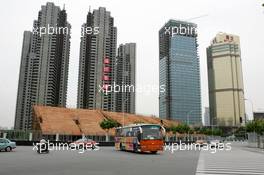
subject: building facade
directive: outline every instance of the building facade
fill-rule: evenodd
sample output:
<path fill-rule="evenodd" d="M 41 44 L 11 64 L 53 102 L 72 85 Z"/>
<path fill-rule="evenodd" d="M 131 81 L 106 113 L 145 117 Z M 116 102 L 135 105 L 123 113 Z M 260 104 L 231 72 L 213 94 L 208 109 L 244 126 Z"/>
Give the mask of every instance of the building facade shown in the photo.
<path fill-rule="evenodd" d="M 253 119 L 256 120 L 264 120 L 264 112 L 253 112 Z"/>
<path fill-rule="evenodd" d="M 62 106 L 65 107 L 66 103 L 67 91 L 68 69 L 70 49 L 70 25 L 67 21 L 67 14 L 65 10 L 48 2 L 45 6 L 41 6 L 41 9 L 38 14 L 38 19 L 33 22 L 33 31 L 25 31 L 24 34 L 21 59 L 16 107 L 15 122 L 15 129 L 27 130 L 32 128 L 32 105 Z"/>
<path fill-rule="evenodd" d="M 214 125 L 225 126 L 239 126 L 244 123 L 245 117 L 244 89 L 242 73 L 242 69 L 239 37 L 235 35 L 232 35 L 224 33 L 218 33 L 214 39 L 212 40 L 211 44 L 207 49 L 207 56 L 208 76 L 209 94 L 210 114 L 211 120 Z"/>
<path fill-rule="evenodd" d="M 160 91 L 159 98 L 159 114 L 160 118 L 175 119 L 188 124 L 202 124 L 201 109 L 200 69 L 197 47 L 198 47 L 197 41 L 196 24 L 183 21 L 174 20 L 170 20 L 159 30 L 159 85 L 165 87 L 165 92 Z"/>
<path fill-rule="evenodd" d="M 102 7 L 92 12 L 88 11 L 87 19 L 86 23 L 83 24 L 82 28 L 90 28 L 95 31 L 96 27 L 100 32 L 90 34 L 85 32 L 81 38 L 80 49 L 79 68 L 78 89 L 77 106 L 78 108 L 93 109 L 100 109 L 109 111 L 113 111 L 115 107 L 115 99 L 114 94 L 110 92 L 106 94 L 101 90 L 103 86 L 104 89 L 109 88 L 109 85 L 113 85 L 114 79 L 114 70 L 116 55 L 116 46 L 117 30 L 114 26 L 114 19 L 106 9 Z"/>
<path fill-rule="evenodd" d="M 125 44 L 121 44 L 118 49 L 118 53 L 115 66 L 115 84 L 119 86 L 118 92 L 115 93 L 115 111 L 119 112 L 134 113 L 135 113 L 135 99 L 136 77 L 136 44 L 134 43 L 127 43 Z"/>

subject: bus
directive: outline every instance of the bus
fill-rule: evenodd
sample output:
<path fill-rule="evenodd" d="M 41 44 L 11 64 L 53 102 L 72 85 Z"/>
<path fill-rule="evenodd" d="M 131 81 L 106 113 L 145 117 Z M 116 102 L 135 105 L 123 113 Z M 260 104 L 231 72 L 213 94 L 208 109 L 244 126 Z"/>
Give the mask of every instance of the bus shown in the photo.
<path fill-rule="evenodd" d="M 116 128 L 115 133 L 115 146 L 116 150 L 126 151 L 141 152 L 150 152 L 154 154 L 158 152 L 159 151 L 163 151 L 163 148 L 164 142 L 163 138 L 165 134 L 165 128 L 160 125 L 156 124 L 132 124 L 134 125 L 130 125 Z"/>

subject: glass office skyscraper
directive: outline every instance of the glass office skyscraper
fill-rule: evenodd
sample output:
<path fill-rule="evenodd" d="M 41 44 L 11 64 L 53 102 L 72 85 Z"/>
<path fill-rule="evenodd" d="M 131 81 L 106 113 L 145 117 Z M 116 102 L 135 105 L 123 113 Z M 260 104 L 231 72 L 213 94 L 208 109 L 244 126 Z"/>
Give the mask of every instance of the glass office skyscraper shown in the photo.
<path fill-rule="evenodd" d="M 165 92 L 160 91 L 159 100 L 159 112 L 160 118 L 173 119 L 179 120 L 179 121 L 191 124 L 201 124 L 201 103 L 200 80 L 200 70 L 198 53 L 197 48 L 198 46 L 197 41 L 196 24 L 175 20 L 170 20 L 159 30 L 159 76 L 160 86 L 165 86 Z"/>

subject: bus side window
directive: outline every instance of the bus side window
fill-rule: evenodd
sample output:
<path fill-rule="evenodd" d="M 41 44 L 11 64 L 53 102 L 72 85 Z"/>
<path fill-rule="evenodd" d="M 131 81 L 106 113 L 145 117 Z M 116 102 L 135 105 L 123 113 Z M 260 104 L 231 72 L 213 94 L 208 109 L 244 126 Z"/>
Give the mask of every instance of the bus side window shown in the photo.
<path fill-rule="evenodd" d="M 136 132 L 132 130 L 131 132 L 131 136 L 134 137 L 136 136 Z"/>
<path fill-rule="evenodd" d="M 126 136 L 129 137 L 133 136 L 132 135 L 131 131 L 128 131 Z"/>
<path fill-rule="evenodd" d="M 126 134 L 125 129 L 122 129 L 121 134 L 122 137 L 126 136 Z"/>
<path fill-rule="evenodd" d="M 124 128 L 122 132 L 122 136 L 125 136 L 123 137 L 127 136 L 129 131 L 128 128 Z"/>

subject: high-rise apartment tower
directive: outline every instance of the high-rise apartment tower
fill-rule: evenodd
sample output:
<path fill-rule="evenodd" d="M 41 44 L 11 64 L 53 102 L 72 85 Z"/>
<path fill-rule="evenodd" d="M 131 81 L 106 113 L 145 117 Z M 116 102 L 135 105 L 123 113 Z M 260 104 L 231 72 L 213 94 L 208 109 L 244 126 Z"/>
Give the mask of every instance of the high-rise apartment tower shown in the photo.
<path fill-rule="evenodd" d="M 106 9 L 101 7 L 97 10 L 93 10 L 93 12 L 88 12 L 86 23 L 82 24 L 82 29 L 89 32 L 84 32 L 81 38 L 80 49 L 79 68 L 78 89 L 77 106 L 78 108 L 93 109 L 100 109 L 110 111 L 115 111 L 115 98 L 113 92 L 105 93 L 102 91 L 102 87 L 107 88 L 114 83 L 114 69 L 116 57 L 116 46 L 117 30 L 114 24 L 114 19 Z"/>
<path fill-rule="evenodd" d="M 68 70 L 70 47 L 70 25 L 67 21 L 67 15 L 65 9 L 61 9 L 53 4 L 48 2 L 45 6 L 41 6 L 41 9 L 38 14 L 38 19 L 33 22 L 33 31 L 25 31 L 24 34 L 21 59 L 18 88 L 15 121 L 15 129 L 19 129 L 23 130 L 32 129 L 32 105 L 64 106 L 66 105 Z"/>
<path fill-rule="evenodd" d="M 117 90 L 120 92 L 115 93 L 115 104 L 116 106 L 115 111 L 119 112 L 134 113 L 135 113 L 135 103 L 136 81 L 136 44 L 134 43 L 128 43 L 124 44 L 121 44 L 118 49 L 118 55 L 116 60 L 115 77 L 115 84 L 119 86 Z"/>

